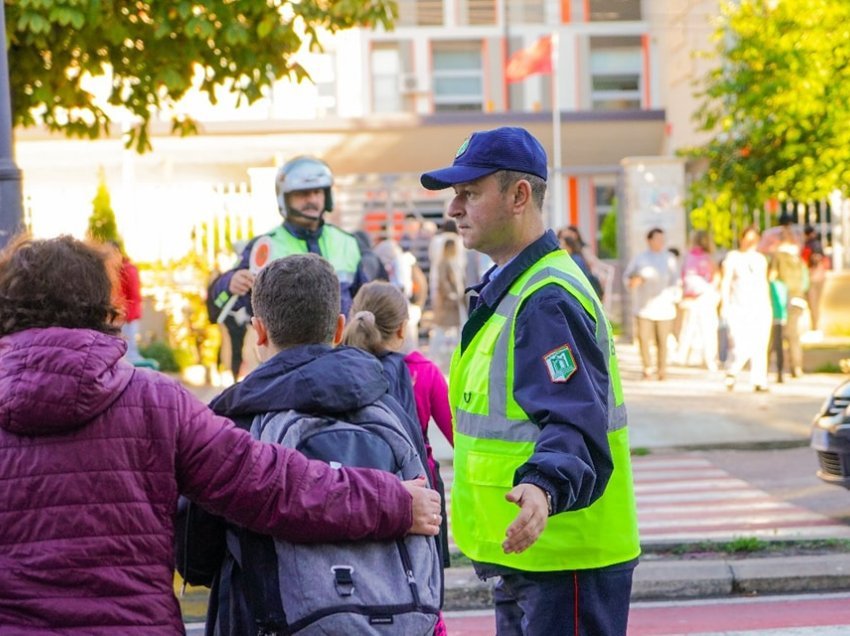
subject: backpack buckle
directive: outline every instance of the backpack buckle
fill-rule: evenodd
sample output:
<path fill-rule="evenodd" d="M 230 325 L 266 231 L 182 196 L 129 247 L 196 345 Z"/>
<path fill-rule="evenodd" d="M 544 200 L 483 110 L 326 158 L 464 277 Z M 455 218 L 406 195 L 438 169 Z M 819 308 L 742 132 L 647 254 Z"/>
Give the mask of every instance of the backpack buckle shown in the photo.
<path fill-rule="evenodd" d="M 335 565 L 330 568 L 334 576 L 336 590 L 339 595 L 345 597 L 352 596 L 355 589 L 355 587 L 352 575 L 354 571 L 354 567 L 346 565 Z"/>

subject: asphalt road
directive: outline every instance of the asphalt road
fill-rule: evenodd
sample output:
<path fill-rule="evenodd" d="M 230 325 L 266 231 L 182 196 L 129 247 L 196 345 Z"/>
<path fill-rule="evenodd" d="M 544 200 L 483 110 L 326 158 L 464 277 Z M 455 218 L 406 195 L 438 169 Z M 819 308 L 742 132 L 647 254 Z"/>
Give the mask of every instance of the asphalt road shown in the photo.
<path fill-rule="evenodd" d="M 631 606 L 628 636 L 846 636 L 850 631 L 850 593 L 830 594 L 715 599 L 684 602 L 635 603 Z M 495 630 L 493 611 L 447 613 L 445 617 L 449 635 L 454 636 L 492 636 Z"/>
<path fill-rule="evenodd" d="M 747 451 L 731 450 L 699 451 L 694 454 L 706 457 L 715 465 L 775 497 L 843 522 L 850 524 L 850 490 L 824 483 L 815 476 L 818 464 L 815 452 L 807 446 L 794 448 L 754 450 Z"/>

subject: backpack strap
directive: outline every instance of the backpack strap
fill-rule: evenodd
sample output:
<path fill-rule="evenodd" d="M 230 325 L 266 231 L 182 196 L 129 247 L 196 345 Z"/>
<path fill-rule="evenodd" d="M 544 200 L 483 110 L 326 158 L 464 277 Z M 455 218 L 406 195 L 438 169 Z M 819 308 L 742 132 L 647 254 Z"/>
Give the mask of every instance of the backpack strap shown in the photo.
<path fill-rule="evenodd" d="M 227 533 L 227 547 L 235 562 L 234 569 L 238 569 L 243 599 L 250 613 L 252 634 L 274 636 L 288 634 L 286 617 L 280 598 L 277 559 L 274 541 L 270 536 L 257 534 L 239 527 L 229 526 Z M 271 418 L 266 415 L 255 415 L 250 427 L 251 435 L 259 440 L 261 432 Z"/>

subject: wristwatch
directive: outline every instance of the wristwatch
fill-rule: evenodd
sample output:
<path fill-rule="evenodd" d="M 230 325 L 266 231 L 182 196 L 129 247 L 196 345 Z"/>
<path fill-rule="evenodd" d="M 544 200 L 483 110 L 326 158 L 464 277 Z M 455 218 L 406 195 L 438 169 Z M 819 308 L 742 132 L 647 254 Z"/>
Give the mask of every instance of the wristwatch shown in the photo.
<path fill-rule="evenodd" d="M 553 517 L 554 513 L 554 508 L 553 499 L 551 494 L 548 489 L 543 488 L 546 497 L 548 509 L 548 515 Z"/>

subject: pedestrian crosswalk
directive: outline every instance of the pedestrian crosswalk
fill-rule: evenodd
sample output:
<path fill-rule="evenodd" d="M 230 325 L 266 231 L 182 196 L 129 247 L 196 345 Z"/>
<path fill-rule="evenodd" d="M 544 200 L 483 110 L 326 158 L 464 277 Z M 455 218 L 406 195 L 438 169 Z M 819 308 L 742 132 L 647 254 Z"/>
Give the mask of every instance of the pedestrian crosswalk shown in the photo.
<path fill-rule="evenodd" d="M 784 539 L 850 538 L 850 528 L 830 518 L 779 499 L 714 465 L 706 458 L 694 455 L 659 454 L 632 458 L 641 540 L 643 545 L 700 541 L 726 541 L 743 537 L 753 537 L 765 540 Z"/>
<path fill-rule="evenodd" d="M 641 542 L 643 546 L 657 546 L 705 541 L 723 542 L 741 538 L 757 538 L 763 540 L 810 540 L 832 538 L 850 539 L 850 527 L 830 518 L 782 500 L 723 470 L 703 456 L 680 453 L 676 454 L 656 454 L 632 458 Z M 446 487 L 447 504 L 450 510 L 452 470 L 448 465 L 441 470 Z M 450 532 L 450 549 L 455 550 Z"/>

